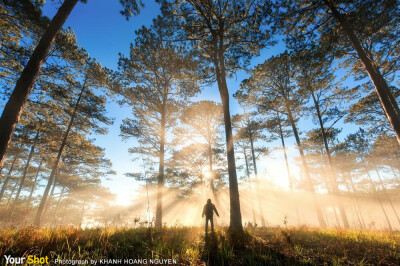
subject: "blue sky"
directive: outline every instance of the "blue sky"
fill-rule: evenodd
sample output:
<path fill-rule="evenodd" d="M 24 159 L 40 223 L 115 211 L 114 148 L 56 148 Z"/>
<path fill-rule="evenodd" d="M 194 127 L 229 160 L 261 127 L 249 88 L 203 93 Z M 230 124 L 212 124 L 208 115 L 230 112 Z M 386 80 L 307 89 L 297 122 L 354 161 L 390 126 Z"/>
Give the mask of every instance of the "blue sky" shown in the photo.
<path fill-rule="evenodd" d="M 118 0 L 89 0 L 87 4 L 78 3 L 63 27 L 71 27 L 77 36 L 78 44 L 82 46 L 89 52 L 90 56 L 96 58 L 102 65 L 117 70 L 118 53 L 128 54 L 130 43 L 135 39 L 134 31 L 144 25 L 149 27 L 153 18 L 160 14 L 159 5 L 152 1 L 145 1 L 145 6 L 138 16 L 134 16 L 128 22 L 119 12 L 121 8 Z M 115 102 L 110 102 L 107 106 L 108 115 L 115 118 L 114 125 L 109 127 L 109 134 L 101 136 L 95 136 L 97 145 L 105 148 L 106 156 L 113 162 L 113 168 L 117 173 L 111 180 L 102 182 L 104 186 L 109 187 L 112 192 L 119 195 L 118 202 L 128 204 L 134 195 L 134 191 L 138 188 L 139 183 L 130 178 L 125 177 L 124 173 L 132 171 L 141 165 L 132 162 L 127 150 L 134 142 L 125 143 L 121 141 L 119 128 L 122 120 L 131 115 L 130 107 L 121 107 Z M 275 152 L 268 158 L 261 160 L 260 164 L 261 172 L 267 173 L 271 180 L 281 186 L 287 186 L 286 173 L 284 169 L 282 152 Z M 259 57 L 252 59 L 252 66 L 261 63 L 269 57 L 283 51 L 285 46 L 280 43 L 278 45 L 263 50 Z M 204 88 L 201 94 L 194 100 L 201 100 L 205 99 L 220 102 L 218 90 L 215 85 L 209 88 Z M 237 90 L 241 81 L 248 76 L 242 71 L 237 73 L 236 77 L 227 81 L 231 95 Z M 60 4 L 50 1 L 44 6 L 43 13 L 52 18 Z M 294 146 L 294 139 L 288 139 L 289 157 L 299 156 Z M 303 119 L 300 126 L 300 130 L 309 129 L 315 127 L 309 119 Z M 241 112 L 241 108 L 231 96 L 231 114 Z M 352 132 L 356 130 L 355 126 L 347 125 L 345 132 Z M 276 142 L 269 145 L 278 146 L 280 142 Z"/>

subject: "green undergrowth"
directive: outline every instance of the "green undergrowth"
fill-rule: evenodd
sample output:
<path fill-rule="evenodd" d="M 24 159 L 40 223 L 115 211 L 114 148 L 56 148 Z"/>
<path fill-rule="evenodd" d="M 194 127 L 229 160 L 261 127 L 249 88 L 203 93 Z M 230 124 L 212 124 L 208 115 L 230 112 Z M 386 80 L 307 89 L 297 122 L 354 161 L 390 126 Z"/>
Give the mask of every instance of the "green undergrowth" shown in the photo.
<path fill-rule="evenodd" d="M 33 255 L 49 257 L 51 262 L 55 259 L 83 260 L 118 259 L 174 259 L 181 265 L 312 265 L 400 265 L 400 233 L 394 233 L 375 231 L 360 231 L 336 229 L 321 229 L 305 227 L 275 227 L 246 229 L 244 234 L 234 234 L 229 232 L 224 228 L 218 228 L 215 233 L 205 237 L 202 228 L 196 227 L 169 227 L 158 230 L 145 228 L 104 228 L 82 229 L 73 227 L 52 229 L 48 228 L 38 229 L 31 227 L 7 229 L 0 230 L 0 264 L 5 265 L 4 255 L 10 255 L 14 257 Z"/>

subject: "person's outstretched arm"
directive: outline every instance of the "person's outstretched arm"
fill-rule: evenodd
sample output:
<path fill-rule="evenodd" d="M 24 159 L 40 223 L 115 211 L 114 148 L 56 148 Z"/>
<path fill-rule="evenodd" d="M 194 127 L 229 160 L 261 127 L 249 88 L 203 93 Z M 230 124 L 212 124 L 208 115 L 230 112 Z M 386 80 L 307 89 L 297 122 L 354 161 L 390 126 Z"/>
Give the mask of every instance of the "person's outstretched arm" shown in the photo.
<path fill-rule="evenodd" d="M 204 217 L 206 210 L 206 206 L 204 206 L 202 214 L 202 219 Z"/>
<path fill-rule="evenodd" d="M 219 217 L 219 214 L 215 206 L 215 204 L 213 207 L 215 212 L 218 217 Z"/>

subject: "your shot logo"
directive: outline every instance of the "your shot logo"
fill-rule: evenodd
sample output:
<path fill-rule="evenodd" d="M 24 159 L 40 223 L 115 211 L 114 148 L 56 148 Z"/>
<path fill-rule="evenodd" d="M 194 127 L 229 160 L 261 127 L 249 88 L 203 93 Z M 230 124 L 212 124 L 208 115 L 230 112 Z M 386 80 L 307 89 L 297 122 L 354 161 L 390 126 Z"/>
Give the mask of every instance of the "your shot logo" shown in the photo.
<path fill-rule="evenodd" d="M 43 257 L 39 257 L 35 255 L 29 255 L 26 257 L 13 257 L 10 255 L 4 255 L 4 257 L 6 261 L 6 265 L 11 265 L 28 264 L 49 264 L 49 260 L 48 256 Z"/>

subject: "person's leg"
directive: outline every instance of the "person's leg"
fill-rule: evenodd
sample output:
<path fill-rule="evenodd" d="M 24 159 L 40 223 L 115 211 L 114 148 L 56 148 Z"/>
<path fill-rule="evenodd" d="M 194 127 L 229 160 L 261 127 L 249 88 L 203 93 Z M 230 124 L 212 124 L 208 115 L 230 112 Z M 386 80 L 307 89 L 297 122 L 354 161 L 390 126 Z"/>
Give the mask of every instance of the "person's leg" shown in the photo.
<path fill-rule="evenodd" d="M 211 231 L 213 234 L 214 230 L 213 218 L 212 216 L 210 220 L 211 226 Z"/>
<path fill-rule="evenodd" d="M 208 223 L 209 219 L 210 218 L 206 217 L 205 230 L 206 235 L 207 235 L 208 227 Z"/>

